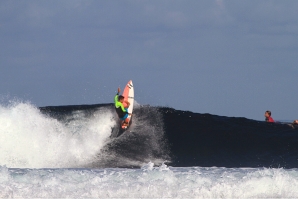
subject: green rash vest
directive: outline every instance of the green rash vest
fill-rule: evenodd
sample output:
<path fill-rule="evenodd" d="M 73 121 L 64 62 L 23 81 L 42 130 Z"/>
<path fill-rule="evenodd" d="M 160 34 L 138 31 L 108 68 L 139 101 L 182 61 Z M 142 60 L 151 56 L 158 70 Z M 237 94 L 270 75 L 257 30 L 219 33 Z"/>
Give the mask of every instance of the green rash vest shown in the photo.
<path fill-rule="evenodd" d="M 114 98 L 115 105 L 116 111 L 119 117 L 120 118 L 124 117 L 126 113 L 128 113 L 125 109 L 122 103 L 118 101 L 118 97 L 119 95 L 118 92 Z"/>

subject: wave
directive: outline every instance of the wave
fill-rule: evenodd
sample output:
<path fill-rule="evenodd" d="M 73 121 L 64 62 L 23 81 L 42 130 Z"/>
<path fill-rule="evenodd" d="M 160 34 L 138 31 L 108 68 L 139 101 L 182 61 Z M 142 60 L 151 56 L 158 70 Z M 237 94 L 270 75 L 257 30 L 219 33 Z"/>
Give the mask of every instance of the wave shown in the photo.
<path fill-rule="evenodd" d="M 121 167 L 125 168 L 140 167 L 149 162 L 159 165 L 165 164 L 177 167 L 190 167 L 194 166 L 207 167 L 245 167 L 298 168 L 298 129 L 284 123 L 268 123 L 242 118 L 220 116 L 183 111 L 165 107 L 156 107 L 136 105 L 133 115 L 133 121 L 129 130 L 117 137 L 113 133 L 113 128 L 117 127 L 117 118 L 112 104 L 81 105 L 71 106 L 51 106 L 38 108 L 28 103 L 16 103 L 5 106 L 0 106 L 0 148 L 1 152 L 0 159 L 0 165 L 5 165 L 9 167 L 24 168 L 109 168 Z"/>
<path fill-rule="evenodd" d="M 164 164 L 159 167 L 154 167 L 153 163 L 150 163 L 139 169 L 108 168 L 100 169 L 13 169 L 0 166 L 1 185 L 0 198 L 137 198 L 242 198 L 297 198 L 298 194 L 298 169 L 254 168 L 218 168 L 214 167 L 210 168 L 196 167 L 168 167 Z"/>
<path fill-rule="evenodd" d="M 29 103 L 13 103 L 7 106 L 0 106 L 0 164 L 12 168 L 55 168 L 84 167 L 87 162 L 91 162 L 100 149 L 105 145 L 105 141 L 110 137 L 110 126 L 116 125 L 112 117 L 112 113 L 103 109 L 94 112 L 93 116 L 86 115 L 86 111 L 73 111 L 71 115 L 59 119 L 59 111 L 55 112 L 56 117 L 51 117 L 50 114 L 43 114 L 40 110 Z"/>

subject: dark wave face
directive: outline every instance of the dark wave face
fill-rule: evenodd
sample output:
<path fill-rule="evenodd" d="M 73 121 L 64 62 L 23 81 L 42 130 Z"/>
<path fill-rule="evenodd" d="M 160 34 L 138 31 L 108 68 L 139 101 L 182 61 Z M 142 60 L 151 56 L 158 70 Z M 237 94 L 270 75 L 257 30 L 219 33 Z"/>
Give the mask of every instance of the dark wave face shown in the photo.
<path fill-rule="evenodd" d="M 228 117 L 205 114 L 194 113 L 187 111 L 181 111 L 170 108 L 160 107 L 140 106 L 133 111 L 133 121 L 131 127 L 121 135 L 117 137 L 118 132 L 115 132 L 118 126 L 111 128 L 111 137 L 101 149 L 92 162 L 85 165 L 85 167 L 99 168 L 112 167 L 139 167 L 151 161 L 157 165 L 164 163 L 170 166 L 183 167 L 197 166 L 204 167 L 249 167 L 298 168 L 298 129 L 288 124 L 276 123 L 268 123 L 242 118 Z M 65 123 L 67 118 L 76 111 L 83 111 L 86 118 L 91 117 L 96 111 L 100 111 L 102 107 L 114 111 L 113 104 L 102 104 L 100 105 L 66 106 L 52 107 L 43 107 L 39 109 L 44 113 Z M 114 120 L 118 121 L 116 115 Z"/>

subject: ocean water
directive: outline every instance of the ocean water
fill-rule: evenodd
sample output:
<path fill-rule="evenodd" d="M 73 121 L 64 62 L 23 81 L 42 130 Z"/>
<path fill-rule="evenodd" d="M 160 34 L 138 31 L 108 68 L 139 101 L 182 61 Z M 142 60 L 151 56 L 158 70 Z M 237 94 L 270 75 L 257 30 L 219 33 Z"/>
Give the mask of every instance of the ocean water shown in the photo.
<path fill-rule="evenodd" d="M 118 169 L 112 168 L 100 169 L 10 169 L 6 167 L 0 167 L 0 197 L 3 198 L 278 198 L 297 198 L 298 194 L 298 169 L 292 169 L 249 168 L 223 168 L 213 167 L 209 168 L 195 167 L 169 167 L 162 165 L 155 168 L 152 162 L 139 169 L 126 169 L 128 168 Z"/>
<path fill-rule="evenodd" d="M 117 128 L 117 121 L 111 104 L 98 105 L 47 107 L 38 108 L 27 102 L 11 102 L 0 107 L 0 198 L 277 198 L 298 198 L 298 191 L 297 134 L 297 129 L 284 124 L 268 124 L 243 118 L 230 118 L 175 110 L 170 108 L 143 106 L 137 105 L 130 130 L 117 137 L 117 133 L 113 135 L 113 129 Z M 175 117 L 184 123 L 183 128 L 172 124 Z"/>

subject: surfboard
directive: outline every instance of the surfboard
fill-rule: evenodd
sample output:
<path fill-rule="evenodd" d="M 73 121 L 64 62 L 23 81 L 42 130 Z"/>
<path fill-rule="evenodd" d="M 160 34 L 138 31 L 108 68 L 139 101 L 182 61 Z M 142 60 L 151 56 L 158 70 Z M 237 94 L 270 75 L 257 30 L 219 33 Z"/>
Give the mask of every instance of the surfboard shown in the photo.
<path fill-rule="evenodd" d="M 125 108 L 128 105 L 125 103 L 127 100 L 130 104 L 130 106 L 128 108 L 128 113 L 132 114 L 133 110 L 134 100 L 134 89 L 132 80 L 130 80 L 126 85 L 123 91 L 123 94 L 122 94 L 124 97 L 124 103 L 123 104 Z M 122 124 L 121 128 L 123 129 L 127 129 L 130 126 L 132 119 L 131 115 L 128 116 L 128 121 L 129 125 L 127 126 L 123 126 Z"/>

